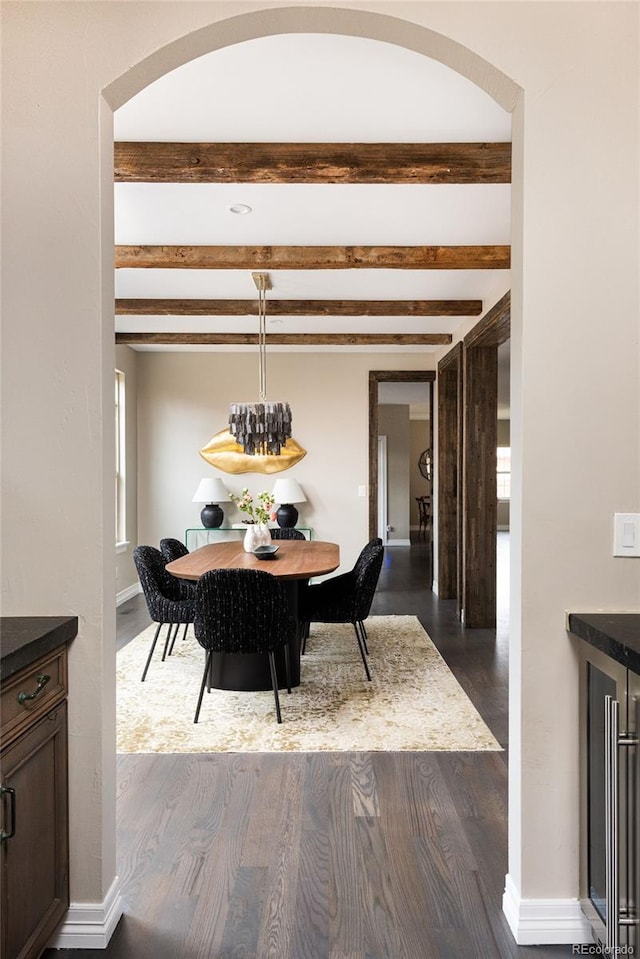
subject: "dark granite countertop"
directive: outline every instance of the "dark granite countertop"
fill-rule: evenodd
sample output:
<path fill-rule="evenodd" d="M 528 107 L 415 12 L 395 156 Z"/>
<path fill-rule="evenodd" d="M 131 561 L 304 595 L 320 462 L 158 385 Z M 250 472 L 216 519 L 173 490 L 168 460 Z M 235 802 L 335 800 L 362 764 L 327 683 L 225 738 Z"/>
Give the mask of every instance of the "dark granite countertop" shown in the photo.
<path fill-rule="evenodd" d="M 47 653 L 73 639 L 78 633 L 78 617 L 31 616 L 0 617 L 0 679 L 5 680 L 21 669 L 29 665 Z"/>
<path fill-rule="evenodd" d="M 571 633 L 594 646 L 618 662 L 640 675 L 640 612 L 608 613 L 581 613 L 575 612 L 568 615 L 568 628 Z"/>

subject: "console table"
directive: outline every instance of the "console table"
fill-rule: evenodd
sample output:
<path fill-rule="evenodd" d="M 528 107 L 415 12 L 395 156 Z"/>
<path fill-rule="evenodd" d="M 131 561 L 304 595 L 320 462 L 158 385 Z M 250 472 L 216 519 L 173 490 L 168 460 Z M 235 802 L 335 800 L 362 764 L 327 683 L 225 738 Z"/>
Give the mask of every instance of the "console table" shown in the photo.
<path fill-rule="evenodd" d="M 229 540 L 236 540 L 246 532 L 247 524 L 240 523 L 216 528 L 189 528 L 185 530 L 184 542 L 188 550 L 192 551 L 210 543 L 217 543 Z M 306 539 L 313 540 L 313 529 L 309 527 L 295 526 L 298 530 L 304 534 Z"/>

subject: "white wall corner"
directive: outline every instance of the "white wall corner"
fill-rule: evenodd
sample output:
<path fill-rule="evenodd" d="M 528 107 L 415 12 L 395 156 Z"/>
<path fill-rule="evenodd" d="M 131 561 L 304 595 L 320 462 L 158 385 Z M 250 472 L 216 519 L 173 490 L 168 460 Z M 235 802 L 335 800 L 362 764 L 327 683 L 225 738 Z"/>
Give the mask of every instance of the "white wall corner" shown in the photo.
<path fill-rule="evenodd" d="M 432 591 L 437 597 L 439 594 L 439 588 L 438 581 L 434 578 L 432 585 Z"/>
<path fill-rule="evenodd" d="M 124 911 L 124 905 L 120 891 L 120 880 L 116 875 L 105 899 L 102 903 L 71 903 L 64 921 L 49 944 L 49 948 L 58 949 L 105 949 Z"/>
<path fill-rule="evenodd" d="M 522 899 L 511 876 L 507 874 L 503 899 L 503 911 L 517 945 L 586 944 L 593 942 L 591 927 L 583 913 L 578 899 Z"/>
<path fill-rule="evenodd" d="M 120 606 L 125 602 L 143 591 L 142 590 L 139 582 L 138 582 L 120 591 L 116 594 L 116 606 Z"/>

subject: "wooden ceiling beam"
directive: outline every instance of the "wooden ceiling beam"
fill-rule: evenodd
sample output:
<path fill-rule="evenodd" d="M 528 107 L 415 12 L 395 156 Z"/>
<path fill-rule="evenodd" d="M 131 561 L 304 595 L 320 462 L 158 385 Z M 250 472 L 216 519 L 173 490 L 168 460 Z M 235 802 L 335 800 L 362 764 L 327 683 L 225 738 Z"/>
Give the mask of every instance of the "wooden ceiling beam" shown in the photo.
<path fill-rule="evenodd" d="M 266 334 L 266 346 L 279 345 L 312 347 L 325 346 L 435 346 L 451 344 L 452 338 L 451 334 L 360 334 L 342 333 L 340 334 Z M 242 334 L 154 332 L 150 333 L 116 333 L 116 345 L 208 345 L 258 346 L 258 337 L 254 334 Z"/>
<path fill-rule="evenodd" d="M 115 268 L 174 269 L 253 270 L 397 269 L 435 270 L 510 269 L 510 247 L 499 245 L 477 246 L 196 246 L 120 245 L 115 247 Z"/>
<path fill-rule="evenodd" d="M 117 182 L 284 183 L 470 184 L 511 183 L 511 142 L 476 143 L 195 143 L 118 141 L 114 145 L 114 177 Z"/>
<path fill-rule="evenodd" d="M 380 301 L 358 300 L 267 300 L 267 311 L 270 316 L 343 316 L 347 317 L 366 316 L 479 316 L 482 311 L 482 300 L 384 300 Z M 258 300 L 232 299 L 188 299 L 120 298 L 115 301 L 115 315 L 162 316 L 258 316 Z"/>

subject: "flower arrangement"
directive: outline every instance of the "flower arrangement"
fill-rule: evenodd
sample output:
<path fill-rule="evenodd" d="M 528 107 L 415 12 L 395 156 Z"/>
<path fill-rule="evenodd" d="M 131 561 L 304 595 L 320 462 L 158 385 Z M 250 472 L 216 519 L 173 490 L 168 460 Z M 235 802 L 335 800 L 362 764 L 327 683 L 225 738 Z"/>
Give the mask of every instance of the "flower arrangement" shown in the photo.
<path fill-rule="evenodd" d="M 273 510 L 275 502 L 271 493 L 267 491 L 260 492 L 255 499 L 249 492 L 247 488 L 243 488 L 240 497 L 231 493 L 230 498 L 237 506 L 240 511 L 247 514 L 247 519 L 242 521 L 249 524 L 260 523 L 266 524 L 269 520 L 275 518 L 275 514 Z"/>

